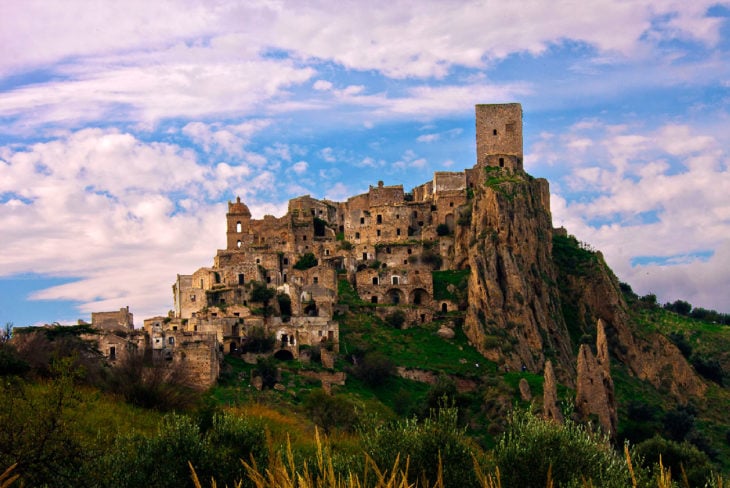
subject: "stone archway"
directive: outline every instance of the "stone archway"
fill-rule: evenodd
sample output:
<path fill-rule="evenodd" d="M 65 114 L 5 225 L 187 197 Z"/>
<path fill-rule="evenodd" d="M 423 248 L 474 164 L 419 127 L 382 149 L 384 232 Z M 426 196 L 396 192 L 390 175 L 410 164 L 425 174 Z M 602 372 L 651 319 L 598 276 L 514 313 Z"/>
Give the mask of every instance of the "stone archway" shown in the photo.
<path fill-rule="evenodd" d="M 396 288 L 392 288 L 388 290 L 386 294 L 388 298 L 388 302 L 395 305 L 405 303 L 405 295 L 403 291 Z"/>
<path fill-rule="evenodd" d="M 421 288 L 416 288 L 410 293 L 409 303 L 413 305 L 427 305 L 430 299 L 430 297 L 428 293 L 425 289 Z"/>
<path fill-rule="evenodd" d="M 294 357 L 291 351 L 285 349 L 281 349 L 274 354 L 274 357 L 279 360 L 288 361 L 290 361 L 294 359 Z"/>

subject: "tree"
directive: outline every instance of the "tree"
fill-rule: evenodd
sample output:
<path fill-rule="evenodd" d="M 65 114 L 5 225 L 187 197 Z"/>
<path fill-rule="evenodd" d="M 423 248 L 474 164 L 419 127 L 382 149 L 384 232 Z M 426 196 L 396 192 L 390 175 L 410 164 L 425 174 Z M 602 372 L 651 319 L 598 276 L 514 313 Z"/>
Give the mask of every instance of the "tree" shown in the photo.
<path fill-rule="evenodd" d="M 385 321 L 387 324 L 396 329 L 401 329 L 405 323 L 406 319 L 406 316 L 404 312 L 400 310 L 397 310 L 386 316 Z"/>
<path fill-rule="evenodd" d="M 353 372 L 357 377 L 372 387 L 378 386 L 395 373 L 395 365 L 391 360 L 381 353 L 377 352 L 368 352 L 363 357 L 358 360 Z"/>
<path fill-rule="evenodd" d="M 13 324 L 12 322 L 6 322 L 5 326 L 0 331 L 0 344 L 4 344 L 6 343 L 12 338 Z"/>
<path fill-rule="evenodd" d="M 632 485 L 625 459 L 612 449 L 607 439 L 588 431 L 585 427 L 567 419 L 564 425 L 539 418 L 528 411 L 515 411 L 509 417 L 506 430 L 494 450 L 494 460 L 502 475 L 503 487 L 541 487 L 546 486 L 549 471 L 554 486 L 598 486 L 608 488 L 622 488 Z"/>
<path fill-rule="evenodd" d="M 443 224 L 439 224 L 436 228 L 436 231 L 438 236 L 445 236 L 449 235 L 451 231 L 450 230 L 447 224 L 441 223 Z"/>
<path fill-rule="evenodd" d="M 304 402 L 304 408 L 308 415 L 317 426 L 323 429 L 325 434 L 329 435 L 332 429 L 336 428 L 348 431 L 353 429 L 357 420 L 357 416 L 355 405 L 346 398 L 335 395 L 328 395 L 324 390 L 316 389 L 311 392 L 306 398 Z"/>
<path fill-rule="evenodd" d="M 72 359 L 66 358 L 54 362 L 51 367 L 52 378 L 42 385 L 31 384 L 19 378 L 7 378 L 0 382 L 0 460 L 0 466 L 7 467 L 17 463 L 14 473 L 20 475 L 20 486 L 79 486 L 82 480 L 77 478 L 84 458 L 84 449 L 76 434 L 78 418 L 75 407 L 79 404 L 80 397 L 75 382 L 78 377 L 78 371 L 74 370 Z"/>
<path fill-rule="evenodd" d="M 250 297 L 251 301 L 258 303 L 262 303 L 263 309 L 264 317 L 268 316 L 270 312 L 269 305 L 269 301 L 274 297 L 276 293 L 274 289 L 268 287 L 266 283 L 260 282 L 253 282 L 252 289 Z"/>
<path fill-rule="evenodd" d="M 293 268 L 299 270 L 304 270 L 309 269 L 318 265 L 318 261 L 316 257 L 313 253 L 309 252 L 302 255 L 294 265 Z"/>

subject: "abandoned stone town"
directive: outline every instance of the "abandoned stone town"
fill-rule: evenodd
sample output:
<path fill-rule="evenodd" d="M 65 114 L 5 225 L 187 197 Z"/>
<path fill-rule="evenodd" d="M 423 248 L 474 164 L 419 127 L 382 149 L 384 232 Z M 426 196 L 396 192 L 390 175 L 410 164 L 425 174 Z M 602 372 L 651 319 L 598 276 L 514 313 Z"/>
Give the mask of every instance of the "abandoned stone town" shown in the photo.
<path fill-rule="evenodd" d="M 554 393 L 556 382 L 576 388 L 576 411 L 597 416 L 606 432 L 616 433 L 616 408 L 608 360 L 609 352 L 639 378 L 664 389 L 680 401 L 704 393 L 706 386 L 665 336 L 634 334 L 617 278 L 608 269 L 599 253 L 590 251 L 588 262 L 557 266 L 552 247 L 571 240 L 565 229 L 552 227 L 548 181 L 527 175 L 523 168 L 521 104 L 476 105 L 476 164 L 460 172 L 435 172 L 431 180 L 406 192 L 402 185 L 371 184 L 367 192 L 339 202 L 303 196 L 290 200 L 286 216 L 255 219 L 241 198 L 229 203 L 226 218 L 226 248 L 217 251 L 212 264 L 188 274 L 178 274 L 172 286 L 174 308 L 167 315 L 143 319 L 144 328 L 136 328 L 129 308 L 92 314 L 89 339 L 111 367 L 139 353 L 183 370 L 189 384 L 204 390 L 217 382 L 225 354 L 233 354 L 252 364 L 265 355 L 306 362 L 316 355 L 325 370 L 317 375 L 324 388 L 345 382 L 345 373 L 332 370 L 341 345 L 338 321 L 353 303 L 387 322 L 397 313 L 401 327 L 438 326 L 437 334 L 448 341 L 459 327 L 475 350 L 499 369 L 545 372 L 544 407 L 546 417 L 559 418 Z M 419 371 L 399 371 L 405 377 L 419 375 Z M 581 271 L 586 263 L 596 264 L 590 272 Z M 260 388 L 260 378 L 251 377 L 251 385 Z M 264 342 L 265 348 L 250 347 Z"/>
<path fill-rule="evenodd" d="M 454 229 L 470 217 L 470 194 L 483 177 L 485 167 L 492 166 L 512 170 L 522 170 L 522 110 L 519 104 L 476 106 L 477 164 L 461 172 L 434 172 L 433 179 L 407 192 L 402 185 L 389 186 L 380 181 L 366 193 L 338 202 L 303 196 L 290 200 L 287 214 L 279 218 L 268 215 L 255 220 L 241 198 L 228 203 L 226 249 L 218 250 L 211 265 L 188 274 L 178 274 L 172 287 L 175 310 L 168 315 L 144 319 L 144 329 L 134 329 L 133 315 L 127 307 L 118 311 L 92 313 L 92 326 L 104 332 L 98 336 L 100 349 L 111 362 L 121 359 L 130 351 L 148 347 L 155 355 L 187 363 L 200 387 L 210 385 L 217 379 L 221 354 L 237 353 L 253 329 L 262 329 L 276 337 L 275 356 L 281 358 L 299 358 L 302 346 L 325 345 L 323 352 L 338 350 L 338 324 L 333 318 L 337 306 L 338 276 L 345 275 L 361 298 L 372 303 L 399 306 L 405 314 L 407 325 L 427 322 L 460 306 L 451 299 L 434 299 L 432 270 L 465 267 L 465 256 L 455 250 Z M 274 293 L 260 293 L 263 284 Z"/>

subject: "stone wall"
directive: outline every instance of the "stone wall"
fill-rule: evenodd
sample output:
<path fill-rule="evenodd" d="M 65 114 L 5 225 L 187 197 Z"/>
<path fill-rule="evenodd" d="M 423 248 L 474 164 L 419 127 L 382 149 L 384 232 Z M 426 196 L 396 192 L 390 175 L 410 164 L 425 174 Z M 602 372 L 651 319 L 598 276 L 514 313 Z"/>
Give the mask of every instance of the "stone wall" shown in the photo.
<path fill-rule="evenodd" d="M 129 307 L 123 307 L 119 311 L 109 312 L 92 312 L 91 317 L 92 327 L 102 330 L 113 331 L 130 331 L 134 329 L 133 314 L 129 312 Z"/>

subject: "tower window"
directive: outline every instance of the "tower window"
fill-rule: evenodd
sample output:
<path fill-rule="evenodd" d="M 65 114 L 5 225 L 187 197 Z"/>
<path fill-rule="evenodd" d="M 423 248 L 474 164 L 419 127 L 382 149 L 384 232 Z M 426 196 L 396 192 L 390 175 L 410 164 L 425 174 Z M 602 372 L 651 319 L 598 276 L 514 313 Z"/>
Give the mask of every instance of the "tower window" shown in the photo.
<path fill-rule="evenodd" d="M 377 224 L 382 224 L 382 215 L 377 215 L 376 220 Z"/>
<path fill-rule="evenodd" d="M 361 225 L 365 223 L 365 218 L 363 217 L 360 218 L 360 223 Z"/>
<path fill-rule="evenodd" d="M 381 235 L 381 231 L 379 228 L 377 231 L 377 236 L 380 237 Z"/>
<path fill-rule="evenodd" d="M 396 230 L 396 235 L 399 236 L 401 235 L 401 230 L 402 229 L 398 228 Z"/>
<path fill-rule="evenodd" d="M 242 225 L 240 221 L 239 220 L 236 224 L 236 232 L 238 233 L 242 232 Z"/>
<path fill-rule="evenodd" d="M 241 248 L 242 246 L 242 242 L 243 241 L 239 240 L 237 242 L 237 248 Z"/>
<path fill-rule="evenodd" d="M 497 136 L 497 129 L 493 129 L 493 135 L 496 136 Z"/>
<path fill-rule="evenodd" d="M 504 158 L 501 158 L 500 156 L 499 161 L 499 165 L 500 167 L 504 167 Z"/>

